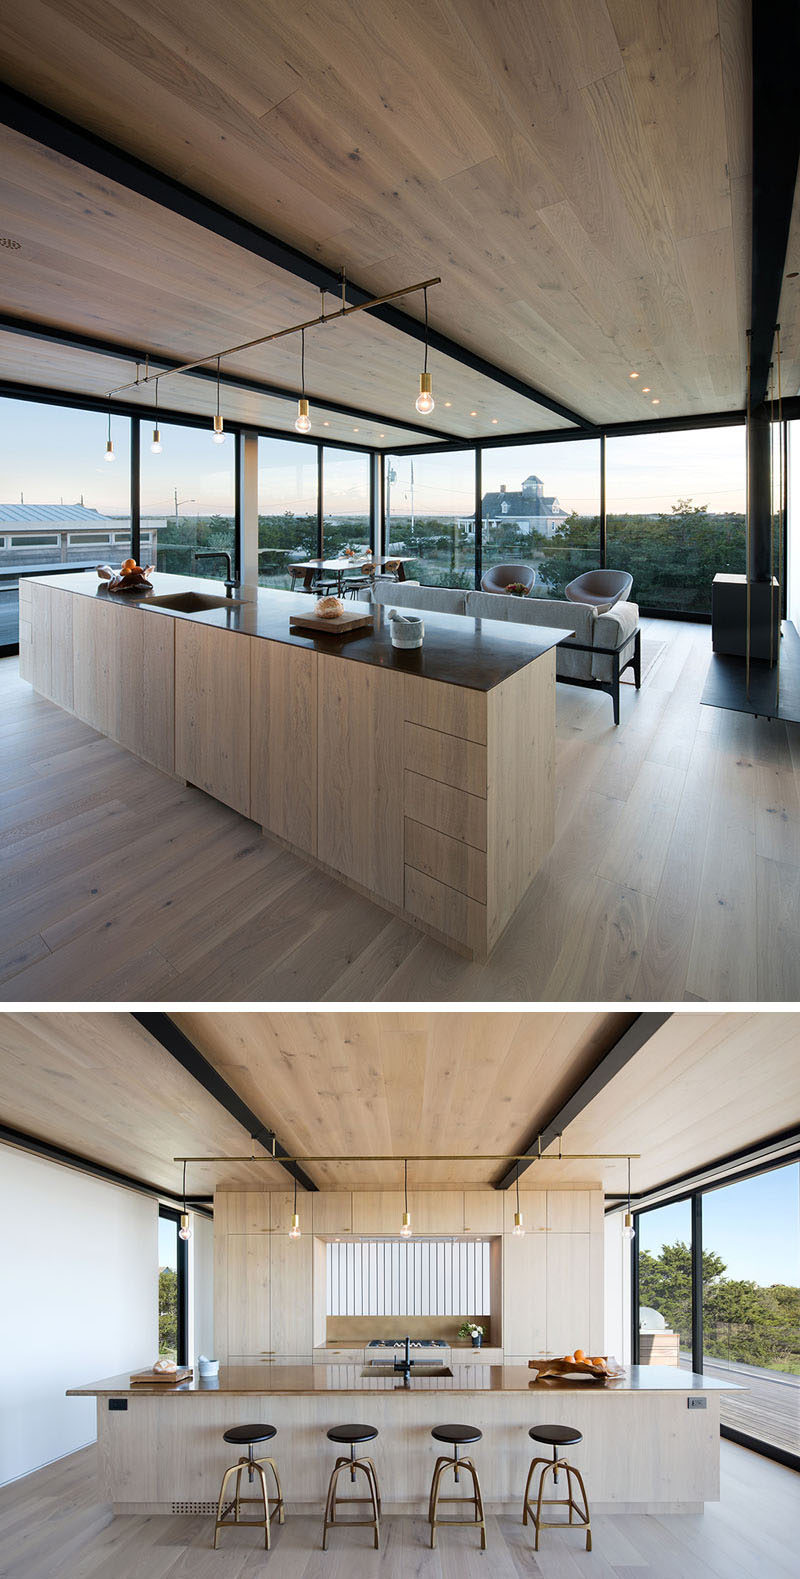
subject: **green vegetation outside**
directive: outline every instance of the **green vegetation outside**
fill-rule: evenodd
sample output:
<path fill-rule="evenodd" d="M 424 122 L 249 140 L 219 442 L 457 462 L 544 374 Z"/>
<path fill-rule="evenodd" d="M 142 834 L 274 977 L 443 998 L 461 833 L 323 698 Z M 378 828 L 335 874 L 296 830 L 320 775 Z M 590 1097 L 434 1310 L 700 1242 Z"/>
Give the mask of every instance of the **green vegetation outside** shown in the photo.
<path fill-rule="evenodd" d="M 790 1375 L 800 1375 L 800 1287 L 778 1284 L 763 1287 L 751 1280 L 725 1278 L 726 1264 L 718 1254 L 711 1250 L 703 1252 L 703 1310 L 704 1352 L 706 1357 L 749 1364 Z M 690 1350 L 692 1337 L 691 1308 L 691 1250 L 682 1240 L 663 1247 L 657 1257 L 645 1250 L 639 1253 L 639 1305 L 655 1308 L 679 1335 L 682 1349 Z"/>

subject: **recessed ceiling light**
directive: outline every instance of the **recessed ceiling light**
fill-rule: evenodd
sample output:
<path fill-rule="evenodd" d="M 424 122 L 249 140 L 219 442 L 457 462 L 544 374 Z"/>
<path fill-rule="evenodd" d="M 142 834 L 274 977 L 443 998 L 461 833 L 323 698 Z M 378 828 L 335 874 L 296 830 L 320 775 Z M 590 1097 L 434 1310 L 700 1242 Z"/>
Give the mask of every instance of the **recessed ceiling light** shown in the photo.
<path fill-rule="evenodd" d="M 329 421 L 324 421 L 323 424 L 326 427 L 330 425 Z"/>
<path fill-rule="evenodd" d="M 652 400 L 652 404 L 656 405 L 660 403 L 660 399 L 657 397 Z"/>
<path fill-rule="evenodd" d="M 358 432 L 360 431 L 358 427 L 354 427 L 352 431 L 354 432 Z"/>
<path fill-rule="evenodd" d="M 492 423 L 496 425 L 498 423 L 498 419 L 497 418 L 493 418 L 491 419 Z"/>
<path fill-rule="evenodd" d="M 642 393 L 647 394 L 651 392 L 651 386 L 643 386 Z"/>
<path fill-rule="evenodd" d="M 477 412 L 476 411 L 472 411 L 468 414 L 472 417 L 476 417 L 477 416 Z"/>
<path fill-rule="evenodd" d="M 444 401 L 444 406 L 449 408 L 452 404 L 452 402 L 448 401 Z"/>
<path fill-rule="evenodd" d="M 384 438 L 385 437 L 385 433 L 381 432 L 379 435 L 380 438 Z"/>
<path fill-rule="evenodd" d="M 640 376 L 637 371 L 633 371 L 628 375 L 632 379 L 636 379 Z"/>

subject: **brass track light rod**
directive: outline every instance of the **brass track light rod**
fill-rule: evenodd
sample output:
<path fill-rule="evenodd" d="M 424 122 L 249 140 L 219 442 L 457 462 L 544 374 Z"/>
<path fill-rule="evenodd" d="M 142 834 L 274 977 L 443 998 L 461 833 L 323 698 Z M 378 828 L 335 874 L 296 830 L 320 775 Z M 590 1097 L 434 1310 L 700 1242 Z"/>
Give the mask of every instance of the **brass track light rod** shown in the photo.
<path fill-rule="evenodd" d="M 556 1153 L 541 1152 L 532 1159 L 530 1153 L 471 1154 L 410 1154 L 406 1157 L 393 1155 L 364 1155 L 332 1156 L 313 1155 L 281 1156 L 279 1162 L 300 1164 L 313 1163 L 343 1164 L 354 1163 L 381 1163 L 399 1165 L 411 1162 L 466 1162 L 475 1163 L 504 1161 L 508 1162 L 555 1161 L 626 1161 L 630 1158 L 639 1159 L 641 1154 L 631 1153 L 569 1153 L 560 1151 Z M 271 1154 L 251 1156 L 212 1156 L 174 1157 L 173 1162 L 180 1163 L 270 1163 L 276 1160 Z"/>
<path fill-rule="evenodd" d="M 189 372 L 194 369 L 261 345 L 358 312 L 366 311 L 441 283 L 441 277 L 436 277 L 351 305 L 343 305 L 335 311 L 322 313 L 313 318 L 207 355 L 157 374 L 151 373 L 110 390 L 109 398 L 126 390 L 146 385 L 157 377 L 161 378 Z"/>

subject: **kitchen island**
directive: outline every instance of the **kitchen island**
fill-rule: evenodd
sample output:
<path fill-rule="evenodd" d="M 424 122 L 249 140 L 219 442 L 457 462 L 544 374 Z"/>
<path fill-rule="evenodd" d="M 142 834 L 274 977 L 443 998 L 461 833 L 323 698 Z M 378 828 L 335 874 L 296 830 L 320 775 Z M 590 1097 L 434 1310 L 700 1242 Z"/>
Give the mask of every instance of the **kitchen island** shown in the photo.
<path fill-rule="evenodd" d="M 474 1452 L 486 1503 L 491 1509 L 519 1508 L 532 1448 L 528 1427 L 551 1421 L 578 1427 L 584 1439 L 569 1455 L 584 1476 L 593 1512 L 699 1512 L 705 1501 L 719 1500 L 719 1399 L 736 1387 L 671 1367 L 627 1367 L 622 1377 L 602 1385 L 585 1381 L 533 1382 L 529 1368 L 464 1363 L 450 1376 L 414 1376 L 406 1386 L 401 1377 L 364 1375 L 365 1365 L 227 1366 L 211 1381 L 198 1378 L 178 1386 L 154 1382 L 131 1386 L 127 1374 L 69 1390 L 69 1396 L 96 1396 L 101 1490 L 117 1513 L 212 1513 L 222 1474 L 232 1455 L 221 1434 L 233 1425 L 254 1421 L 270 1423 L 279 1431 L 273 1445 L 290 1511 L 322 1510 L 334 1453 L 324 1434 L 331 1425 L 354 1419 L 375 1425 L 380 1434 L 372 1447 L 386 1511 L 424 1512 L 437 1448 L 429 1433 L 434 1425 L 455 1419 L 479 1426 L 484 1435 Z"/>
<path fill-rule="evenodd" d="M 289 617 L 314 607 L 307 595 L 245 587 L 227 601 L 222 583 L 154 573 L 152 595 L 112 594 L 92 571 L 20 581 L 20 673 L 41 693 L 161 770 L 187 781 L 261 825 L 263 831 L 365 895 L 470 957 L 485 958 L 511 919 L 554 838 L 555 648 L 568 631 L 424 611 L 425 645 L 414 652 L 392 648 L 386 609 L 370 604 L 347 604 L 370 619 L 369 628 L 344 637 L 290 630 Z M 188 596 L 195 608 L 168 607 L 158 599 Z"/>

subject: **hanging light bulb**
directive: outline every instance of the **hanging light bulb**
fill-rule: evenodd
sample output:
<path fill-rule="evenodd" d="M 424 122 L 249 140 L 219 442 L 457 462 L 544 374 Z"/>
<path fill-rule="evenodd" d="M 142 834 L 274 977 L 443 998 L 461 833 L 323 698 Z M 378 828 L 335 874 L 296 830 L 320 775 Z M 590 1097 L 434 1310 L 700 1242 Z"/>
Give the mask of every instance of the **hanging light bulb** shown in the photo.
<path fill-rule="evenodd" d="M 407 1175 L 408 1169 L 407 1160 L 404 1160 L 404 1210 L 402 1220 L 402 1225 L 400 1231 L 400 1236 L 405 1239 L 410 1239 L 412 1236 L 411 1217 L 408 1208 Z"/>
<path fill-rule="evenodd" d="M 158 381 L 156 378 L 155 385 L 155 423 L 153 431 L 153 436 L 150 448 L 152 453 L 157 454 L 162 453 L 162 445 L 160 439 L 160 433 L 158 423 Z"/>
<path fill-rule="evenodd" d="M 295 1177 L 294 1186 L 294 1196 L 293 1213 L 288 1237 L 292 1240 L 299 1240 L 301 1237 L 301 1231 L 298 1212 L 297 1214 L 297 1181 Z"/>
<path fill-rule="evenodd" d="M 191 1239 L 192 1233 L 187 1207 L 186 1196 L 186 1162 L 184 1159 L 183 1168 L 183 1210 L 180 1221 L 179 1236 L 183 1241 L 187 1241 Z"/>
<path fill-rule="evenodd" d="M 116 458 L 114 453 L 113 444 L 111 433 L 111 414 L 109 411 L 108 420 L 108 430 L 105 454 L 105 461 L 113 463 Z"/>
<path fill-rule="evenodd" d="M 309 415 L 309 403 L 305 395 L 304 346 L 304 329 L 301 329 L 301 396 L 298 401 L 298 413 L 294 425 L 297 432 L 306 433 L 311 432 L 311 423 Z"/>
<path fill-rule="evenodd" d="M 432 379 L 427 370 L 428 354 L 428 311 L 427 288 L 424 293 L 425 333 L 425 347 L 423 371 L 419 374 L 419 392 L 415 403 L 417 411 L 424 415 L 430 414 L 434 409 L 434 401 L 432 393 Z"/>
<path fill-rule="evenodd" d="M 519 1162 L 517 1161 L 515 1185 L 516 1187 L 516 1209 L 514 1215 L 514 1223 L 512 1231 L 513 1236 L 518 1237 L 523 1237 L 525 1233 L 523 1221 L 523 1215 L 520 1208 L 519 1189 Z"/>
<path fill-rule="evenodd" d="M 633 1222 L 631 1207 L 630 1184 L 630 1157 L 627 1161 L 627 1209 L 624 1215 L 624 1219 L 622 1231 L 623 1238 L 629 1242 L 633 1241 L 636 1232 Z"/>
<path fill-rule="evenodd" d="M 223 427 L 223 419 L 220 410 L 220 358 L 217 356 L 217 380 L 216 403 L 216 410 L 213 421 L 213 430 L 212 439 L 215 444 L 222 444 L 225 440 L 225 435 Z"/>

